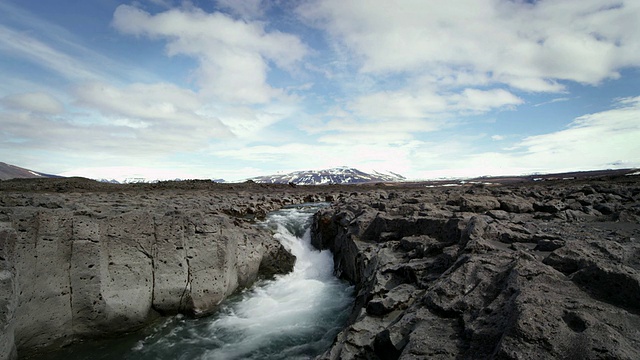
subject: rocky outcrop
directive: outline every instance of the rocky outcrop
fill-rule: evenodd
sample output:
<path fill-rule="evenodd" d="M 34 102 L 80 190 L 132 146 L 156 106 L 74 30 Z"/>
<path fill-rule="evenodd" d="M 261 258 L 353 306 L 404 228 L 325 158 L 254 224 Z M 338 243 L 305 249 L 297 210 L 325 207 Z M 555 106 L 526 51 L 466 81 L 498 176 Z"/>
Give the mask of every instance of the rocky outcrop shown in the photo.
<path fill-rule="evenodd" d="M 333 346 L 320 358 L 327 359 L 546 359 L 635 359 L 640 352 L 640 188 L 636 179 L 628 178 L 614 181 L 560 182 L 538 185 L 482 187 L 469 186 L 452 189 L 381 189 L 353 193 L 315 215 L 312 240 L 316 247 L 332 249 L 336 273 L 356 285 L 357 296 L 349 326 L 338 335 Z"/>
<path fill-rule="evenodd" d="M 219 303 L 238 288 L 248 286 L 260 276 L 269 276 L 290 271 L 296 259 L 264 228 L 253 225 L 253 220 L 284 205 L 314 199 L 303 193 L 282 193 L 273 189 L 260 197 L 228 187 L 216 191 L 180 190 L 129 191 L 123 192 L 65 190 L 61 193 L 23 192 L 0 192 L 0 359 L 10 359 L 68 344 L 78 339 L 108 336 L 134 330 L 148 324 L 160 315 L 179 313 L 201 316 L 213 312 Z"/>
<path fill-rule="evenodd" d="M 268 186 L 263 184 L 213 184 L 199 181 L 158 184 L 123 185 L 99 184 L 81 179 L 41 179 L 27 183 L 0 181 L 0 360 L 13 359 L 32 350 L 63 345 L 84 337 L 100 337 L 139 328 L 160 315 L 179 312 L 200 315 L 210 313 L 225 296 L 259 277 L 288 271 L 294 259 L 263 229 L 252 222 L 285 205 L 307 201 L 330 201 L 334 203 L 314 216 L 312 243 L 317 247 L 333 250 L 336 274 L 354 283 L 357 295 L 348 325 L 321 359 L 518 359 L 541 358 L 591 359 L 635 359 L 640 351 L 640 242 L 640 186 L 635 178 L 575 181 L 496 186 L 467 185 L 456 188 L 426 188 L 420 184 L 319 187 Z"/>

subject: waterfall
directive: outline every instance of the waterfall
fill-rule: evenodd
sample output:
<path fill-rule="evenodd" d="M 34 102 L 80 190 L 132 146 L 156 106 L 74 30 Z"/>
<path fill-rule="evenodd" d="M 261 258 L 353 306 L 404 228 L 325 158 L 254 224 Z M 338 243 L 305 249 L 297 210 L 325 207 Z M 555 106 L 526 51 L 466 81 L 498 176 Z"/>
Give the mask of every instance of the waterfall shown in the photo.
<path fill-rule="evenodd" d="M 307 359 L 315 357 L 329 348 L 335 335 L 344 327 L 353 303 L 353 288 L 334 276 L 332 255 L 328 250 L 318 251 L 311 246 L 309 229 L 313 212 L 318 210 L 318 204 L 286 208 L 270 214 L 263 225 L 272 229 L 276 238 L 296 256 L 296 263 L 291 273 L 262 281 L 224 301 L 219 312 L 209 318 L 193 319 L 182 316 L 172 317 L 153 327 L 124 339 L 106 341 L 101 344 L 86 344 L 78 347 L 72 346 L 57 359 L 73 360 L 84 359 L 130 359 L 134 360 L 161 359 L 208 360 L 257 359 Z"/>

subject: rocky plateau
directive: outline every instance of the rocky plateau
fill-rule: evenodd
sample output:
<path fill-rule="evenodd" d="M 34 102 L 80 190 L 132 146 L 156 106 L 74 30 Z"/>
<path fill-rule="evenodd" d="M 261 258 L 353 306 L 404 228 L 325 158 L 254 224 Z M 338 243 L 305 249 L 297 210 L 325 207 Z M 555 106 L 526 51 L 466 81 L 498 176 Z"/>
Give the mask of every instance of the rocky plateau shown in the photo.
<path fill-rule="evenodd" d="M 257 221 L 269 212 L 290 204 L 325 201 L 331 204 L 313 216 L 312 241 L 317 248 L 333 250 L 336 274 L 354 284 L 357 295 L 349 322 L 320 359 L 640 359 L 640 179 L 635 175 L 558 181 L 431 187 L 418 183 L 385 183 L 358 185 L 296 186 L 268 184 L 216 184 L 206 180 L 122 185 L 100 183 L 84 179 L 32 179 L 0 181 L 0 360 L 31 357 L 81 339 L 111 336 L 141 328 L 164 314 L 184 313 L 200 317 L 212 312 L 223 298 L 261 277 L 289 271 L 295 259 Z"/>
<path fill-rule="evenodd" d="M 324 359 L 639 359 L 640 354 L 640 187 L 637 177 L 628 177 L 497 186 L 476 185 L 446 189 L 383 189 L 355 192 L 315 215 L 313 245 L 333 250 L 336 272 L 356 285 L 357 296 L 349 326 L 339 334 L 332 348 L 323 355 Z"/>

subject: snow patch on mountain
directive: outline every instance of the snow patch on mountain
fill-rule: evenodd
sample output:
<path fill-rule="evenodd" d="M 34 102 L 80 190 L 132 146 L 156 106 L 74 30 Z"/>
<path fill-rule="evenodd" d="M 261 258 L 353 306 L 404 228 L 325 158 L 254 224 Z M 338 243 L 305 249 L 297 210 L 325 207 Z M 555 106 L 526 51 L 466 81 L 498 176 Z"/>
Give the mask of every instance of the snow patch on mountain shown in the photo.
<path fill-rule="evenodd" d="M 339 167 L 330 169 L 297 171 L 285 174 L 279 174 L 255 177 L 248 179 L 258 183 L 291 183 L 299 185 L 346 184 L 363 183 L 376 182 L 394 182 L 406 180 L 403 176 L 392 172 L 385 173 L 376 171 L 370 173 L 366 173 L 357 169 L 346 167 Z"/>

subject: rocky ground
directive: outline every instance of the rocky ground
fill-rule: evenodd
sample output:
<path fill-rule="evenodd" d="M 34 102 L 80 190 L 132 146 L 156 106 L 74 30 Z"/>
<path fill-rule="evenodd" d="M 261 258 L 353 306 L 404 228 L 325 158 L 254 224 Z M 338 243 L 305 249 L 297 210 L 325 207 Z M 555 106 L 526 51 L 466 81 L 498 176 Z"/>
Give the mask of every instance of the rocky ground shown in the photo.
<path fill-rule="evenodd" d="M 321 192 L 311 192 L 288 186 L 248 184 L 226 185 L 203 181 L 170 182 L 155 184 L 113 185 L 82 179 L 22 179 L 0 182 L 0 359 L 16 358 L 16 352 L 22 357 L 66 345 L 79 339 L 109 336 L 134 330 L 153 322 L 159 315 L 179 313 L 202 316 L 215 310 L 220 301 L 238 289 L 252 284 L 257 278 L 290 271 L 295 260 L 267 229 L 255 225 L 269 212 L 290 204 L 325 200 Z"/>
<path fill-rule="evenodd" d="M 159 315 L 178 312 L 200 315 L 211 312 L 222 298 L 259 277 L 289 270 L 293 260 L 256 220 L 285 205 L 313 201 L 329 201 L 332 205 L 314 216 L 313 245 L 334 251 L 336 273 L 356 285 L 357 296 L 350 322 L 322 359 L 548 359 L 637 359 L 640 355 L 640 182 L 638 175 L 562 181 L 512 183 L 501 185 L 468 184 L 456 187 L 427 187 L 423 184 L 377 184 L 354 186 L 300 186 L 253 184 L 215 184 L 208 181 L 193 181 L 122 185 L 104 184 L 84 179 L 43 179 L 0 181 L 0 360 L 9 359 L 32 351 L 64 345 L 81 338 L 106 336 L 143 327 Z"/>
<path fill-rule="evenodd" d="M 620 177 L 615 179 L 603 179 L 503 186 L 470 186 L 445 189 L 400 189 L 386 188 L 352 193 L 316 215 L 313 242 L 318 247 L 334 251 L 336 271 L 357 286 L 356 304 L 348 327 L 340 333 L 333 347 L 323 355 L 323 359 L 639 359 L 640 354 L 640 184 L 636 177 Z"/>

